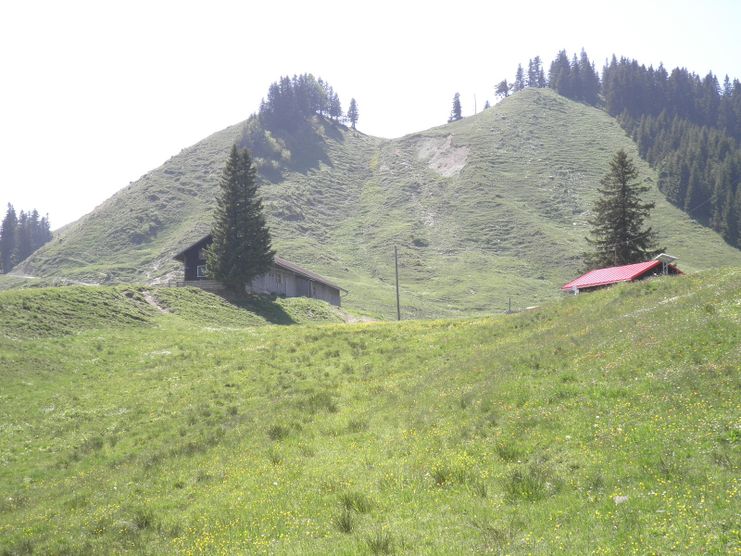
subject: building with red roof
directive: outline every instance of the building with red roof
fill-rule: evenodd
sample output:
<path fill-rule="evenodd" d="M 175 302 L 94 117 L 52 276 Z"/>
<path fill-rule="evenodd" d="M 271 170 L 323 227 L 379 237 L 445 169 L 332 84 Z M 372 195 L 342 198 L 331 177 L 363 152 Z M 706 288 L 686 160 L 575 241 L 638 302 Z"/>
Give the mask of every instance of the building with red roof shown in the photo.
<path fill-rule="evenodd" d="M 562 286 L 561 290 L 567 292 L 590 291 L 622 282 L 631 282 L 661 275 L 675 275 L 683 273 L 672 263 L 676 258 L 666 254 L 662 254 L 651 260 L 633 264 L 597 269 L 592 270 Z"/>

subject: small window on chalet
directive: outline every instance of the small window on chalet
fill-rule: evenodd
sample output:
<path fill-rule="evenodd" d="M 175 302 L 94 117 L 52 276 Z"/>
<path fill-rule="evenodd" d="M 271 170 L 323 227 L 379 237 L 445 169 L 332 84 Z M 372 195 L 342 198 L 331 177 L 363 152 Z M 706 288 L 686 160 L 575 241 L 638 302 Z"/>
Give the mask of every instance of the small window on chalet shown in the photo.
<path fill-rule="evenodd" d="M 196 268 L 196 276 L 199 278 L 204 278 L 208 276 L 207 269 L 207 265 L 198 265 Z"/>
<path fill-rule="evenodd" d="M 198 252 L 198 259 L 201 260 L 206 260 L 207 256 L 206 255 L 206 248 L 200 248 Z"/>

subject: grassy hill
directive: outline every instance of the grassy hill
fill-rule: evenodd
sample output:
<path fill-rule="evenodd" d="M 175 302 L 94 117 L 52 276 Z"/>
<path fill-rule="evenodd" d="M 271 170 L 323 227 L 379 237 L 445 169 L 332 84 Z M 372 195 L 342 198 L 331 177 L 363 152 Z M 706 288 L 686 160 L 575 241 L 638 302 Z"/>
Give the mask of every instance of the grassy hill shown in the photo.
<path fill-rule="evenodd" d="M 351 291 L 343 302 L 351 308 L 387 318 L 394 314 L 393 245 L 400 246 L 402 309 L 407 317 L 468 315 L 505 309 L 510 296 L 515 306 L 533 306 L 558 295 L 558 287 L 580 271 L 578 256 L 586 247 L 587 221 L 597 185 L 614 153 L 622 147 L 634 157 L 643 177 L 653 185 L 650 197 L 658 204 L 651 224 L 658 230 L 662 246 L 680 258 L 680 266 L 687 272 L 722 265 L 741 265 L 741 253 L 670 205 L 656 189 L 656 174 L 639 159 L 635 146 L 613 118 L 601 111 L 569 100 L 543 89 L 526 89 L 483 112 L 464 120 L 393 140 L 373 138 L 317 118 L 309 130 L 289 137 L 274 131 L 270 138 L 275 151 L 261 163 L 264 170 L 262 187 L 275 244 L 281 255 L 316 270 Z M 63 230 L 59 239 L 41 249 L 22 269 L 27 274 L 99 282 L 168 280 L 178 269 L 172 255 L 208 231 L 216 182 L 231 144 L 242 137 L 243 124 L 219 132 L 189 148 L 112 197 L 92 213 Z"/>
<path fill-rule="evenodd" d="M 0 553 L 273 554 L 457 554 L 461 553 L 556 554 L 737 553 L 741 548 L 738 524 L 739 484 L 739 361 L 741 357 L 741 270 L 729 269 L 673 278 L 662 278 L 568 298 L 533 311 L 489 318 L 352 325 L 250 326 L 253 321 L 195 291 L 121 288 L 68 288 L 0 293 L 3 325 L 0 342 Z M 39 326 L 38 318 L 57 325 Z"/>
<path fill-rule="evenodd" d="M 273 299 L 261 296 L 253 296 L 231 303 L 215 295 L 196 288 L 174 288 L 131 286 L 108 287 L 104 286 L 67 286 L 54 288 L 32 288 L 0 292 L 0 337 L 16 339 L 63 336 L 100 328 L 140 326 L 145 327 L 155 326 L 159 321 L 156 317 L 208 326 L 255 326 L 267 324 L 292 324 L 316 322 L 343 322 L 345 313 L 322 301 L 303 298 Z"/>

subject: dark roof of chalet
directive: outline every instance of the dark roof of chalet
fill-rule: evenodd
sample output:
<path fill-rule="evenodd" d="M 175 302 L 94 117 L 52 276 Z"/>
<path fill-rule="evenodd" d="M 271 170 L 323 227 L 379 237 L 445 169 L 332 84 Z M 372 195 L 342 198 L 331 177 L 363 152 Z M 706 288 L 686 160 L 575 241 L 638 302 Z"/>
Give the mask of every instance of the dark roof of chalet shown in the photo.
<path fill-rule="evenodd" d="M 287 260 L 275 254 L 274 259 L 274 266 L 287 270 L 316 282 L 320 283 L 338 290 L 347 291 L 343 288 L 333 283 L 327 279 L 316 273 L 306 269 L 297 264 Z M 211 233 L 175 255 L 174 260 L 184 261 L 185 253 L 193 249 L 199 249 L 206 246 L 211 243 L 212 239 Z"/>
<path fill-rule="evenodd" d="M 184 262 L 185 254 L 189 251 L 196 248 L 200 248 L 204 247 L 212 241 L 212 237 L 210 233 L 196 242 L 184 249 L 180 252 L 176 254 L 173 258 L 182 262 Z"/>
<path fill-rule="evenodd" d="M 660 269 L 662 262 L 655 259 L 643 262 L 627 265 L 596 269 L 592 270 L 562 286 L 562 290 L 566 291 L 576 288 L 578 289 L 604 286 L 622 282 L 632 281 L 655 269 Z M 668 265 L 676 272 L 682 274 L 674 265 Z"/>

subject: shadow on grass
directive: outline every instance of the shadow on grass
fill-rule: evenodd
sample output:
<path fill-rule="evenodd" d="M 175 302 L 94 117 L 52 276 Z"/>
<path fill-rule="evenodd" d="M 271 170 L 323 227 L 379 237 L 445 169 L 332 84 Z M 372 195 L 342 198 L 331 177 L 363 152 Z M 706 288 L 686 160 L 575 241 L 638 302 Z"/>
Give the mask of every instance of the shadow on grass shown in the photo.
<path fill-rule="evenodd" d="M 262 177 L 273 183 L 283 182 L 285 171 L 293 171 L 306 175 L 310 172 L 318 170 L 323 165 L 334 166 L 328 154 L 329 146 L 326 139 L 342 144 L 345 140 L 343 130 L 348 130 L 344 125 L 316 115 L 312 117 L 291 121 L 290 126 L 267 123 L 260 118 L 252 119 L 245 125 L 242 136 L 239 141 L 239 146 L 248 148 L 252 154 L 260 160 L 258 164 Z"/>
<path fill-rule="evenodd" d="M 242 309 L 252 312 L 273 324 L 285 325 L 296 324 L 295 319 L 288 313 L 276 302 L 277 296 L 247 294 L 243 296 L 238 296 L 228 293 L 222 293 L 221 296 L 224 300 L 233 305 Z"/>

